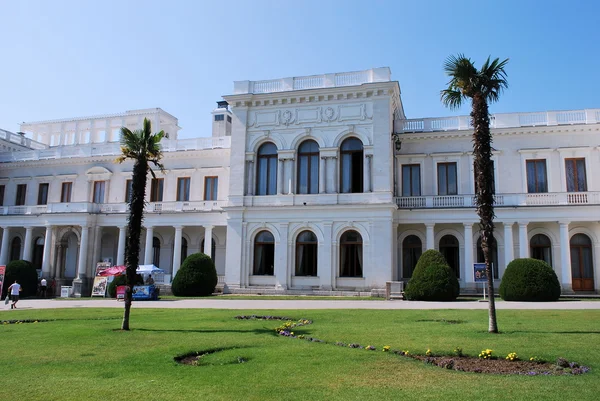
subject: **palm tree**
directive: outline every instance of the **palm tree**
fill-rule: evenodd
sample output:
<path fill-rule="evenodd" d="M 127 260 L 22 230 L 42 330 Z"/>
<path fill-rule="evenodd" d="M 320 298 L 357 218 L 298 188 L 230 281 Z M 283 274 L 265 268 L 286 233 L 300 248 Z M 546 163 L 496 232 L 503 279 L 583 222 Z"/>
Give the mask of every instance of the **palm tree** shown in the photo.
<path fill-rule="evenodd" d="M 455 109 L 461 106 L 464 100 L 470 99 L 472 107 L 470 115 L 473 128 L 473 144 L 474 166 L 476 178 L 476 195 L 477 213 L 480 218 L 481 244 L 485 259 L 489 300 L 489 333 L 498 333 L 495 305 L 493 277 L 491 266 L 491 245 L 493 241 L 494 197 L 493 166 L 491 158 L 491 149 L 492 140 L 488 104 L 497 101 L 503 90 L 508 87 L 507 77 L 504 69 L 509 59 L 501 61 L 497 58 L 492 61 L 488 58 L 478 71 L 473 62 L 461 54 L 447 58 L 444 65 L 444 70 L 449 77 L 448 88 L 441 91 L 441 100 L 445 106 Z"/>
<path fill-rule="evenodd" d="M 116 160 L 117 164 L 129 159 L 134 160 L 131 196 L 129 202 L 128 232 L 125 255 L 127 291 L 125 297 L 122 330 L 129 330 L 129 319 L 132 300 L 132 288 L 135 281 L 137 267 L 139 263 L 140 241 L 145 202 L 146 184 L 148 171 L 155 179 L 155 174 L 150 166 L 150 162 L 164 173 L 164 167 L 160 162 L 163 154 L 159 144 L 163 137 L 169 137 L 164 131 L 152 134 L 151 123 L 148 119 L 144 119 L 142 130 L 132 131 L 125 127 L 121 127 L 121 154 Z"/>

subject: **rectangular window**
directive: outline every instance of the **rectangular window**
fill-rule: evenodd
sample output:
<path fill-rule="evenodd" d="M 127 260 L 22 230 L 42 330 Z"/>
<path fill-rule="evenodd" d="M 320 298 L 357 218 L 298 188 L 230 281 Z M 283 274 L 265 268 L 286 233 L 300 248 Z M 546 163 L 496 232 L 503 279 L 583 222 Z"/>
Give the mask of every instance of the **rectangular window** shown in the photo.
<path fill-rule="evenodd" d="M 216 114 L 214 120 L 217 121 L 224 121 L 224 115 L 222 114 Z"/>
<path fill-rule="evenodd" d="M 528 193 L 547 193 L 548 191 L 547 173 L 546 166 L 546 159 L 537 159 L 535 160 L 526 160 L 527 184 L 527 189 Z"/>
<path fill-rule="evenodd" d="M 4 185 L 0 185 L 0 206 L 3 206 L 4 204 L 4 197 L 5 187 Z"/>
<path fill-rule="evenodd" d="M 204 194 L 204 200 L 217 200 L 218 188 L 218 177 L 205 177 Z"/>
<path fill-rule="evenodd" d="M 449 163 L 437 163 L 438 183 L 438 195 L 457 195 L 457 165 L 454 161 Z"/>
<path fill-rule="evenodd" d="M 47 183 L 41 183 L 39 184 L 38 195 L 38 200 L 37 204 L 40 205 L 46 205 L 48 200 L 48 196 L 49 184 Z"/>
<path fill-rule="evenodd" d="M 61 194 L 61 202 L 63 203 L 67 203 L 71 202 L 72 184 L 72 182 L 64 182 L 62 183 Z"/>
<path fill-rule="evenodd" d="M 494 194 L 495 192 L 495 169 L 494 162 L 495 161 L 491 160 L 492 168 L 492 190 Z M 474 163 L 474 185 L 475 193 L 479 192 L 478 191 L 477 176 L 477 169 Z"/>
<path fill-rule="evenodd" d="M 230 123 L 232 122 L 232 120 L 231 116 L 227 116 L 227 122 Z"/>
<path fill-rule="evenodd" d="M 190 177 L 179 177 L 177 181 L 177 201 L 189 201 L 190 189 Z"/>
<path fill-rule="evenodd" d="M 96 203 L 104 203 L 105 197 L 105 181 L 95 181 L 94 184 L 93 202 Z"/>
<path fill-rule="evenodd" d="M 585 158 L 573 158 L 571 159 L 565 159 L 565 166 L 567 186 L 567 192 L 586 192 L 587 190 L 586 170 L 585 165 Z"/>
<path fill-rule="evenodd" d="M 27 184 L 18 184 L 16 194 L 15 205 L 19 206 L 20 205 L 25 205 Z"/>
<path fill-rule="evenodd" d="M 125 202 L 129 203 L 131 202 L 132 192 L 133 188 L 132 187 L 133 180 L 132 179 L 128 179 L 127 181 L 126 179 L 126 187 L 125 198 Z"/>
<path fill-rule="evenodd" d="M 420 164 L 410 164 L 408 165 L 402 165 L 402 196 L 406 197 L 415 196 L 421 196 L 420 171 Z"/>
<path fill-rule="evenodd" d="M 163 198 L 164 179 L 160 178 L 159 178 L 152 179 L 151 184 L 150 202 L 162 202 Z"/>

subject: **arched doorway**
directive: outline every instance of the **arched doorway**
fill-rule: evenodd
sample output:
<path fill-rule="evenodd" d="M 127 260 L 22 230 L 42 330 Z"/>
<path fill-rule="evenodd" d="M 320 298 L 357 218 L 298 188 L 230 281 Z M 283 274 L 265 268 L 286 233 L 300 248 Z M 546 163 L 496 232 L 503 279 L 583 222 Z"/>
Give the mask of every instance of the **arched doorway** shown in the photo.
<path fill-rule="evenodd" d="M 584 234 L 575 234 L 570 241 L 571 262 L 572 284 L 573 291 L 594 291 L 594 286 L 593 264 L 592 247 L 592 243 L 589 237 Z"/>
<path fill-rule="evenodd" d="M 44 238 L 42 237 L 38 237 L 35 241 L 33 250 L 32 263 L 36 269 L 42 269 L 42 265 L 44 246 Z"/>
<path fill-rule="evenodd" d="M 497 243 L 494 237 L 492 237 L 491 244 L 491 257 L 493 276 L 494 280 L 499 278 L 498 265 L 498 258 Z M 481 244 L 482 240 L 480 236 L 477 242 L 477 263 L 485 263 L 485 258 L 483 250 Z"/>
<path fill-rule="evenodd" d="M 363 272 L 362 266 L 363 264 L 363 245 L 362 236 L 356 231 L 351 230 L 343 233 L 340 240 L 340 277 L 363 277 Z"/>
<path fill-rule="evenodd" d="M 455 236 L 451 235 L 444 235 L 440 240 L 439 245 L 439 249 L 440 253 L 444 256 L 450 267 L 454 272 L 457 278 L 460 278 L 460 265 L 459 242 Z"/>
<path fill-rule="evenodd" d="M 422 243 L 419 237 L 413 235 L 409 235 L 403 240 L 402 245 L 402 277 L 406 279 L 410 279 L 411 278 L 417 263 L 422 253 Z"/>
<path fill-rule="evenodd" d="M 18 260 L 20 259 L 21 251 L 21 246 L 22 242 L 20 237 L 14 237 L 11 243 L 10 257 L 10 261 Z"/>
<path fill-rule="evenodd" d="M 536 234 L 531 238 L 530 243 L 530 249 L 531 257 L 545 262 L 552 267 L 552 260 L 551 241 L 547 235 L 541 234 Z"/>
<path fill-rule="evenodd" d="M 317 264 L 318 240 L 315 234 L 310 231 L 303 231 L 298 236 L 296 240 L 296 257 L 295 276 L 317 276 Z"/>
<path fill-rule="evenodd" d="M 254 256 L 253 275 L 266 275 L 270 276 L 274 275 L 274 248 L 275 244 L 274 237 L 269 231 L 261 231 L 256 237 L 254 243 Z"/>

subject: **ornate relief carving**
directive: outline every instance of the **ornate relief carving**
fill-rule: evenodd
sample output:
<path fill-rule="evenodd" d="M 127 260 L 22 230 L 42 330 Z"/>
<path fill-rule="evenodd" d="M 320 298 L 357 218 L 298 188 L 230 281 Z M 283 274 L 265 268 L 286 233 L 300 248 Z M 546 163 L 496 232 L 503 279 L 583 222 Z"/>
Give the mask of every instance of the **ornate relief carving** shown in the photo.
<path fill-rule="evenodd" d="M 330 122 L 334 120 L 336 116 L 335 110 L 331 107 L 326 107 L 323 111 L 322 115 L 324 120 L 328 122 Z"/>
<path fill-rule="evenodd" d="M 284 110 L 281 115 L 281 119 L 283 124 L 287 126 L 289 126 L 294 120 L 294 114 L 289 110 Z"/>

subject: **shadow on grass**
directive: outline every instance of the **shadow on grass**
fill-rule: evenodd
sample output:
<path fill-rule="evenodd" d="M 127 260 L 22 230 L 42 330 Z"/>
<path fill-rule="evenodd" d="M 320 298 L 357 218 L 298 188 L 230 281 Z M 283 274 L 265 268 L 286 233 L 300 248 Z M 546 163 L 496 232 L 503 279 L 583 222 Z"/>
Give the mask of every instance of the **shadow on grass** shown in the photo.
<path fill-rule="evenodd" d="M 268 334 L 277 335 L 273 329 L 266 329 L 268 328 L 246 330 L 224 329 L 155 329 L 139 328 L 135 328 L 130 331 L 154 332 L 175 333 L 239 333 Z"/>
<path fill-rule="evenodd" d="M 550 330 L 538 331 L 516 330 L 512 331 L 502 331 L 501 335 L 502 334 L 514 334 L 518 333 L 535 334 L 589 334 L 596 335 L 600 334 L 600 330 L 592 331 L 552 331 Z"/>

